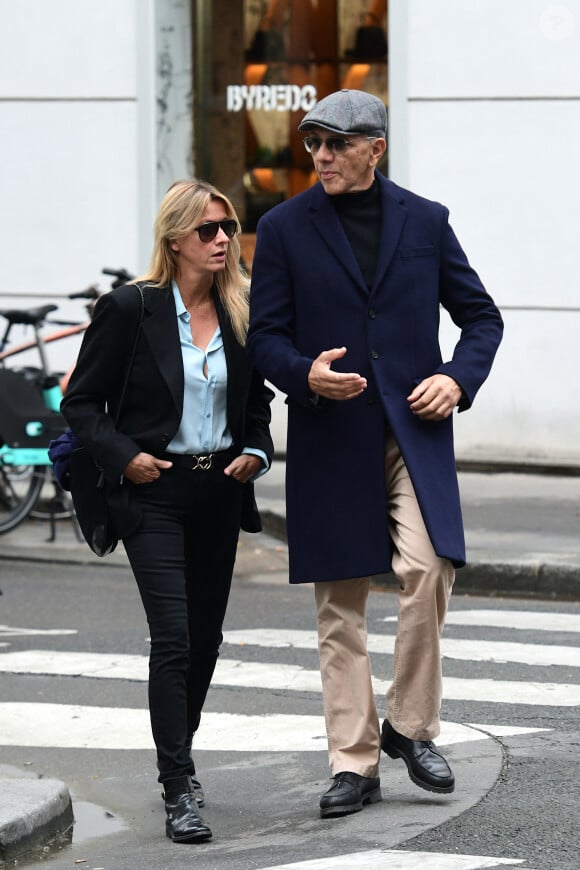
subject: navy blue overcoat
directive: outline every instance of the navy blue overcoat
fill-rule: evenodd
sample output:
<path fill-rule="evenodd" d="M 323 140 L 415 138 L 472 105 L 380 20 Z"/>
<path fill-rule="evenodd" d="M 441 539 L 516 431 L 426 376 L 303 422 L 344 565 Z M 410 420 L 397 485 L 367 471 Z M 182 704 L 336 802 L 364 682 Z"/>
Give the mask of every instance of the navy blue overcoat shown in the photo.
<path fill-rule="evenodd" d="M 447 208 L 401 188 L 377 173 L 382 205 L 382 235 L 376 277 L 370 294 L 330 197 L 319 184 L 267 212 L 259 221 L 252 277 L 248 347 L 258 371 L 287 395 L 288 417 L 286 480 L 287 519 L 291 583 L 332 580 L 383 573 L 391 568 L 391 544 L 388 531 L 385 474 L 385 437 L 390 427 L 403 454 L 435 552 L 461 567 L 465 562 L 464 536 L 454 454 L 452 416 L 441 422 L 425 422 L 411 413 L 406 398 L 419 381 L 438 372 L 452 376 L 463 389 L 459 410 L 468 409 L 489 371 L 503 332 L 502 317 L 463 252 L 449 224 Z M 347 354 L 332 365 L 336 371 L 357 372 L 368 379 L 368 388 L 359 397 L 346 401 L 312 401 L 307 380 L 311 364 L 322 351 L 346 345 Z M 441 306 L 446 309 L 461 332 L 451 360 L 443 362 L 438 337 Z"/>

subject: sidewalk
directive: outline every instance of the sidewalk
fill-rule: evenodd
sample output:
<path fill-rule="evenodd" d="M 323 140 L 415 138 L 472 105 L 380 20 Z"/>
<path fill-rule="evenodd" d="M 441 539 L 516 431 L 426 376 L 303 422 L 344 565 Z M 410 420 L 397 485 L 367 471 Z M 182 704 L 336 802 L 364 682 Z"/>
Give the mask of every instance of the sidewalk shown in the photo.
<path fill-rule="evenodd" d="M 580 598 L 580 476 L 515 473 L 483 473 L 461 471 L 459 479 L 465 525 L 468 565 L 457 573 L 455 592 L 482 595 L 502 595 L 548 598 Z M 71 522 L 58 522 L 56 541 L 46 543 L 49 531 L 47 523 L 28 521 L 9 533 L 0 536 L 0 558 L 56 563 L 93 564 L 106 568 L 128 564 L 122 545 L 104 560 L 93 555 L 84 541 L 76 541 Z M 284 461 L 275 461 L 269 473 L 257 481 L 256 492 L 265 532 L 285 543 L 286 527 L 284 493 Z M 253 573 L 243 548 L 240 554 L 244 560 L 243 573 Z M 388 576 L 376 577 L 377 583 L 392 583 Z M 261 547 L 260 539 L 249 536 Z"/>
<path fill-rule="evenodd" d="M 455 593 L 553 598 L 580 599 L 580 476 L 553 476 L 542 474 L 500 472 L 496 473 L 461 472 L 459 480 L 465 527 L 468 565 L 456 573 Z M 284 463 L 276 462 L 270 472 L 258 481 L 256 491 L 265 531 L 285 540 Z M 392 576 L 382 575 L 375 579 L 378 584 L 393 585 Z"/>
<path fill-rule="evenodd" d="M 459 477 L 466 531 L 468 565 L 457 573 L 455 593 L 462 594 L 580 600 L 580 477 L 537 474 L 460 472 Z M 32 842 L 48 839 L 70 822 L 70 796 L 65 785 L 55 780 L 41 781 L 28 772 L 0 769 L 0 868 L 4 858 L 15 856 Z M 284 462 L 276 461 L 269 473 L 257 482 L 256 493 L 267 537 L 242 536 L 235 574 L 284 579 L 287 572 L 287 554 L 285 546 Z M 48 524 L 31 521 L 0 537 L 0 561 L 12 559 L 54 563 L 95 564 L 105 569 L 128 564 L 122 545 L 104 560 L 94 556 L 85 543 L 76 539 L 70 521 L 59 522 L 55 542 L 47 543 Z M 375 577 L 377 585 L 393 586 L 392 574 Z"/>

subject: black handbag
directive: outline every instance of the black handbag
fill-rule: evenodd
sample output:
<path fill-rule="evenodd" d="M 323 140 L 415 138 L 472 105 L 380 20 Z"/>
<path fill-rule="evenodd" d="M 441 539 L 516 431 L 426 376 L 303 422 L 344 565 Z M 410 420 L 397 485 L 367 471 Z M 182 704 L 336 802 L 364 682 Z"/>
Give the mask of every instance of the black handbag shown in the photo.
<path fill-rule="evenodd" d="M 70 453 L 70 489 L 77 521 L 84 538 L 91 549 L 97 556 L 103 557 L 113 552 L 119 540 L 129 535 L 139 525 L 141 514 L 139 507 L 131 501 L 129 488 L 122 479 L 113 487 L 106 479 L 104 470 L 98 466 L 87 449 L 81 446 Z M 139 321 L 115 417 L 115 427 L 118 424 L 135 356 L 144 314 L 144 299 L 142 289 L 136 285 L 141 297 L 141 308 Z"/>

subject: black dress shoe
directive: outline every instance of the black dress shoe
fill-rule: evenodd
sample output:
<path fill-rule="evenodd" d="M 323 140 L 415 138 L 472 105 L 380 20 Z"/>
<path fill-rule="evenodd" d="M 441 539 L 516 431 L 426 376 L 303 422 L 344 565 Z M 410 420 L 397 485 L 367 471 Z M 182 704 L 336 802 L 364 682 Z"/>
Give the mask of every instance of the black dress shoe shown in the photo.
<path fill-rule="evenodd" d="M 441 793 L 450 793 L 454 791 L 455 785 L 455 778 L 447 762 L 432 741 L 425 741 L 413 740 L 400 734 L 385 720 L 382 727 L 381 747 L 392 759 L 401 758 L 407 766 L 410 778 L 418 786 L 429 791 Z"/>
<path fill-rule="evenodd" d="M 168 779 L 164 784 L 165 790 L 164 797 L 167 816 L 166 825 L 166 835 L 176 842 L 201 842 L 211 838 L 213 834 L 198 812 L 198 806 L 192 789 L 190 775 Z"/>
<path fill-rule="evenodd" d="M 195 775 L 190 775 L 190 782 L 191 788 L 193 795 L 198 807 L 203 808 L 205 805 L 205 797 L 203 788 L 199 780 Z"/>
<path fill-rule="evenodd" d="M 194 732 L 188 743 L 186 749 L 190 757 L 193 767 L 193 771 L 190 775 L 191 787 L 198 807 L 205 807 L 205 798 L 203 788 L 197 776 L 193 759 L 191 755 L 191 747 L 192 741 L 195 731 Z M 197 723 L 199 725 L 200 716 L 198 714 Z"/>
<path fill-rule="evenodd" d="M 367 778 L 352 772 L 340 772 L 333 777 L 333 784 L 320 799 L 320 817 L 340 816 L 361 811 L 364 804 L 380 802 L 382 798 L 379 777 Z"/>
<path fill-rule="evenodd" d="M 205 806 L 205 800 L 204 791 L 202 786 L 200 782 L 195 775 L 191 775 L 190 778 L 191 787 L 194 798 L 197 804 L 197 806 L 201 808 Z"/>

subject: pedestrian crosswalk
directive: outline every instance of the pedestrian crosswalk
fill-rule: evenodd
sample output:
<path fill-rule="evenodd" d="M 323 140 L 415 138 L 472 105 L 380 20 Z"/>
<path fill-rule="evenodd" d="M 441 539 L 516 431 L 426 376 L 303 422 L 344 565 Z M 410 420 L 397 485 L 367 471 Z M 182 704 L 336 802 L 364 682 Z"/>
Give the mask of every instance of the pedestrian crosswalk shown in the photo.
<path fill-rule="evenodd" d="M 3 745 L 44 747 L 117 749 L 124 750 L 153 749 L 148 713 L 143 709 L 22 702 L 2 702 L 0 706 L 0 741 Z M 195 752 L 210 750 L 230 752 L 305 752 L 326 750 L 325 724 L 322 716 L 284 714 L 252 715 L 204 712 L 201 726 L 195 738 Z M 438 743 L 443 746 L 472 742 L 495 736 L 535 733 L 544 729 L 471 723 L 466 725 L 444 721 Z"/>
<path fill-rule="evenodd" d="M 319 859 L 270 867 L 267 870 L 386 870 L 415 870 L 419 867 L 423 870 L 485 870 L 485 868 L 497 868 L 505 866 L 519 867 L 523 870 L 533 870 L 524 861 L 516 859 L 498 858 L 470 855 L 417 852 L 405 852 L 398 850 L 374 850 L 370 851 L 346 854 L 330 859 Z"/>
<path fill-rule="evenodd" d="M 550 729 L 534 727 L 529 710 L 541 706 L 544 719 L 548 709 L 580 707 L 580 615 L 536 606 L 534 610 L 488 609 L 452 610 L 446 623 L 460 629 L 442 640 L 442 656 L 458 667 L 458 663 L 478 663 L 474 676 L 448 676 L 444 678 L 444 699 L 466 703 L 474 715 L 465 723 L 443 721 L 439 745 L 450 746 L 518 734 L 532 735 Z M 0 745 L 81 749 L 128 750 L 153 749 L 147 709 L 4 700 L 0 702 Z M 251 627 L 226 631 L 213 682 L 214 688 L 237 688 L 320 696 L 321 683 L 315 655 L 318 640 L 312 630 Z M 35 676 L 144 683 L 148 676 L 148 656 L 84 651 L 81 639 L 70 629 L 44 631 L 0 624 L 0 674 Z M 283 752 L 326 752 L 326 732 L 322 715 L 306 715 L 275 712 L 274 703 L 262 713 L 205 712 L 195 740 L 195 753 L 207 751 L 279 753 Z M 472 855 L 425 853 L 377 849 L 329 858 L 279 865 L 270 870 L 354 870 L 435 868 L 439 870 L 473 870 L 510 865 L 532 870 L 524 860 Z M 393 655 L 395 618 L 381 620 L 385 630 L 368 634 L 369 649 L 373 657 Z M 501 717 L 506 708 L 525 707 L 520 725 Z M 376 676 L 374 686 L 378 699 L 384 698 L 389 682 Z M 476 704 L 484 701 L 487 721 L 478 721 Z M 60 649 L 50 649 L 52 637 L 61 636 Z M 502 667 L 510 670 L 502 680 Z M 534 680 L 526 679 L 532 667 Z"/>

